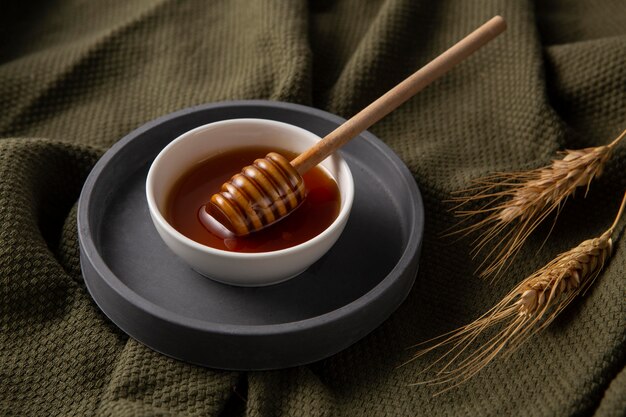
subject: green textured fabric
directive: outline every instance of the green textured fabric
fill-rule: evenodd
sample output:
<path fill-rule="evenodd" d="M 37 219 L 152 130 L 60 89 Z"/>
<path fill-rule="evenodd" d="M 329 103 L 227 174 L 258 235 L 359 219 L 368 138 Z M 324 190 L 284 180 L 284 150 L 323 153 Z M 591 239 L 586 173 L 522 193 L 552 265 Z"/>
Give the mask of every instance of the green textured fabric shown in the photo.
<path fill-rule="evenodd" d="M 410 353 L 405 347 L 465 323 L 487 309 L 521 278 L 561 251 L 603 231 L 613 217 L 626 183 L 626 151 L 620 149 L 587 197 L 570 200 L 545 247 L 537 253 L 548 229 L 536 233 L 499 285 L 491 286 L 475 277 L 467 241 L 453 242 L 436 237 L 454 221 L 442 200 L 477 176 L 493 171 L 536 167 L 547 163 L 558 149 L 600 145 L 615 137 L 626 123 L 626 7 L 623 0 L 603 1 L 421 0 L 228 0 L 4 1 L 0 5 L 0 415 L 11 416 L 227 416 L 476 415 L 562 416 L 571 415 L 617 416 L 626 414 L 626 250 L 619 240 L 609 265 L 588 294 L 575 302 L 548 330 L 504 360 L 498 360 L 465 385 L 432 399 L 433 387 L 408 387 L 429 358 L 395 369 Z M 374 333 L 338 355 L 308 366 L 273 372 L 234 373 L 205 369 L 169 359 L 128 338 L 100 312 L 86 291 L 79 268 L 75 209 L 82 182 L 99 156 L 122 136 L 151 119 L 185 107 L 218 100 L 263 98 L 306 104 L 348 117 L 494 14 L 501 14 L 510 22 L 507 33 L 371 129 L 400 155 L 414 174 L 424 194 L 427 218 L 422 260 L 415 287 L 402 307 Z"/>

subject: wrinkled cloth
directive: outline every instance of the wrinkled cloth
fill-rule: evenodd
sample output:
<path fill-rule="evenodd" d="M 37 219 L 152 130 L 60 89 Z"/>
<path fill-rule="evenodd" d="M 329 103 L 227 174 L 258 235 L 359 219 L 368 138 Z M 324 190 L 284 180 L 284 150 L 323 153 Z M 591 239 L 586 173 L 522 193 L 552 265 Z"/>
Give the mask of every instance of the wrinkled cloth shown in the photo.
<path fill-rule="evenodd" d="M 409 416 L 515 416 L 626 415 L 626 249 L 618 237 L 611 261 L 586 295 L 578 299 L 545 331 L 455 389 L 433 398 L 438 388 L 408 385 L 424 377 L 417 374 L 435 358 L 431 355 L 395 369 L 411 356 L 407 347 L 462 325 L 482 314 L 522 279 L 560 252 L 603 232 L 611 223 L 626 185 L 626 151 L 620 147 L 586 197 L 581 192 L 567 203 L 544 246 L 551 223 L 536 231 L 506 274 L 493 285 L 478 278 L 470 241 L 441 238 L 441 233 L 456 222 L 446 201 L 454 191 L 471 185 L 471 180 L 489 173 L 533 168 L 548 164 L 557 150 L 603 145 L 617 136 L 626 122 L 626 7 L 623 0 L 538 1 L 484 0 L 310 0 L 186 0 L 69 0 L 21 2 L 6 0 L 0 6 L 0 415 L 6 416 Z M 202 368 L 164 357 L 128 337 L 102 314 L 87 292 L 80 272 L 75 208 L 84 179 L 103 152 L 130 131 L 159 116 L 197 104 L 232 99 L 267 99 L 306 104 L 347 118 L 495 14 L 506 17 L 509 31 L 370 129 L 402 158 L 414 175 L 425 199 L 426 227 L 420 267 L 415 286 L 402 306 L 378 329 L 345 351 L 308 366 L 269 372 L 229 372 Z"/>

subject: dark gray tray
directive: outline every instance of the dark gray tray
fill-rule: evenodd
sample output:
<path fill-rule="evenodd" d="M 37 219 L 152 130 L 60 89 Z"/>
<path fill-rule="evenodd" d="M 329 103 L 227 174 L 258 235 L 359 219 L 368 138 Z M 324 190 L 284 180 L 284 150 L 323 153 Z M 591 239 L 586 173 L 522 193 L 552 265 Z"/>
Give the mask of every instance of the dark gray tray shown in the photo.
<path fill-rule="evenodd" d="M 126 333 L 154 350 L 178 359 L 209 367 L 239 370 L 258 370 L 290 367 L 322 359 L 350 346 L 382 323 L 402 302 L 412 287 L 417 271 L 424 219 L 422 200 L 414 179 L 404 164 L 385 144 L 366 131 L 341 150 L 351 169 L 355 183 L 355 199 L 349 222 L 336 245 L 320 260 L 298 277 L 281 284 L 259 288 L 240 288 L 217 283 L 196 273 L 170 252 L 158 236 L 149 217 L 144 188 L 149 165 L 163 147 L 182 133 L 206 123 L 233 118 L 266 118 L 294 124 L 323 136 L 345 120 L 337 116 L 301 105 L 266 101 L 237 101 L 203 105 L 164 116 L 137 129 L 115 144 L 98 162 L 86 181 L 79 201 L 78 220 L 82 270 L 88 290 L 102 311 Z"/>

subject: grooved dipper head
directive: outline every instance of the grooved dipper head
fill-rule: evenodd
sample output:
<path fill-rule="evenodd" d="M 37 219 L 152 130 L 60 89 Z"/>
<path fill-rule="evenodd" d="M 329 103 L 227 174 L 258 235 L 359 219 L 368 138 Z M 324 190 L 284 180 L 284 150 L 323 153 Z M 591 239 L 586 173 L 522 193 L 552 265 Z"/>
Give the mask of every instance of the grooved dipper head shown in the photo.
<path fill-rule="evenodd" d="M 276 152 L 271 152 L 264 158 L 255 160 L 253 164 L 243 168 L 241 172 L 235 175 L 227 182 L 222 185 L 220 192 L 213 195 L 204 210 L 231 233 L 237 236 L 244 236 L 268 226 L 286 216 L 294 210 L 303 202 L 306 195 L 304 180 L 286 158 Z"/>

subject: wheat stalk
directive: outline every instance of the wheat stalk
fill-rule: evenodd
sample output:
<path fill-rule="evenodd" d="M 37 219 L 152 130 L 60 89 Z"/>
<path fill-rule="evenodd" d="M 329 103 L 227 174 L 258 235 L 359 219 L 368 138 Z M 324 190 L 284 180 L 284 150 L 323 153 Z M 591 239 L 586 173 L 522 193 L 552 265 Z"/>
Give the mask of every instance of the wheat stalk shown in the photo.
<path fill-rule="evenodd" d="M 552 261 L 526 278 L 489 311 L 470 324 L 420 344 L 434 343 L 433 346 L 418 351 L 409 362 L 439 348 L 448 347 L 447 351 L 423 371 L 431 369 L 438 364 L 444 364 L 434 378 L 417 384 L 450 384 L 443 392 L 466 381 L 485 367 L 499 354 L 513 351 L 534 334 L 548 326 L 569 303 L 591 285 L 602 269 L 612 251 L 612 236 L 626 206 L 626 194 L 624 194 L 618 213 L 612 225 L 598 237 L 584 241 L 570 250 L 560 254 Z M 463 355 L 487 331 L 494 332 L 489 338 L 471 353 Z"/>
<path fill-rule="evenodd" d="M 458 234 L 465 235 L 478 232 L 478 237 L 473 241 L 474 247 L 472 253 L 474 257 L 486 250 L 490 242 L 495 243 L 477 269 L 483 277 L 491 276 L 495 279 L 505 269 L 505 265 L 514 258 L 528 237 L 547 216 L 559 209 L 569 196 L 573 195 L 576 189 L 584 186 L 588 189 L 592 180 L 600 175 L 615 146 L 626 136 L 626 130 L 610 144 L 596 147 L 561 152 L 563 158 L 553 160 L 551 165 L 528 171 L 509 173 L 498 173 L 474 181 L 474 187 L 460 191 L 451 201 L 455 203 L 455 214 L 463 219 L 450 235 Z M 470 226 L 462 227 L 465 221 L 474 219 L 477 215 L 486 217 Z M 474 210 L 462 209 L 470 203 L 483 204 L 480 208 Z"/>

